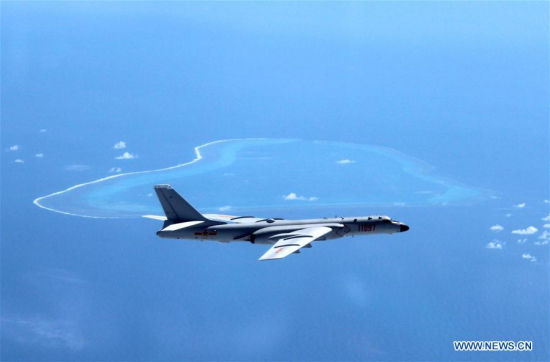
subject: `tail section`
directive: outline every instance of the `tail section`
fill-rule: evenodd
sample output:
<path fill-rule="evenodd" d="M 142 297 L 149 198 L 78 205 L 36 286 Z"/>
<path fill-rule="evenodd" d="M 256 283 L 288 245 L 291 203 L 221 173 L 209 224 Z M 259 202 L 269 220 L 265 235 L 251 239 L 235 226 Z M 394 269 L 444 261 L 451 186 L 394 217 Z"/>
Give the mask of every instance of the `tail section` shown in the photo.
<path fill-rule="evenodd" d="M 192 221 L 210 221 L 194 208 L 184 199 L 169 185 L 155 185 L 155 190 L 169 223 Z"/>

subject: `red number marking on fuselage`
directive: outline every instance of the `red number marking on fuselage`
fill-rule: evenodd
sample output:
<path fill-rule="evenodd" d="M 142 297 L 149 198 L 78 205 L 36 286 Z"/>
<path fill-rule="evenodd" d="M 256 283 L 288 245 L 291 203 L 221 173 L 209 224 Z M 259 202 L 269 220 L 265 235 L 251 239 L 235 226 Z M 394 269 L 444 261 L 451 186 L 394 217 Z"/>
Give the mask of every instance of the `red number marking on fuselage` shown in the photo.
<path fill-rule="evenodd" d="M 362 224 L 364 225 L 359 225 L 359 231 L 362 232 L 370 232 L 375 230 L 375 225 L 367 224 Z"/>

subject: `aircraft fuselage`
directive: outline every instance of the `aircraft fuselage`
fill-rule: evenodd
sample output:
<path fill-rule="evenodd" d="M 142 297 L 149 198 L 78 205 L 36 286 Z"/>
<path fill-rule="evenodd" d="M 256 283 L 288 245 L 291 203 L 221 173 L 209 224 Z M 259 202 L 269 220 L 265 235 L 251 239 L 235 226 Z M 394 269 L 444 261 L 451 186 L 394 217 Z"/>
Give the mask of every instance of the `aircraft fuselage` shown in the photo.
<path fill-rule="evenodd" d="M 348 236 L 363 235 L 391 234 L 409 230 L 409 226 L 385 216 L 349 217 L 341 217 L 297 220 L 286 220 L 279 218 L 259 218 L 252 216 L 240 216 L 201 214 L 194 208 L 169 185 L 156 185 L 155 190 L 166 217 L 148 215 L 153 218 L 164 220 L 164 226 L 156 233 L 160 238 L 197 240 L 202 241 L 209 240 L 228 243 L 237 241 L 271 245 L 270 249 L 258 260 L 275 260 L 284 258 L 292 254 L 299 254 L 301 248 L 310 248 L 312 242 L 317 241 L 335 239 Z"/>
<path fill-rule="evenodd" d="M 261 244 L 274 244 L 277 240 L 271 237 L 318 225 L 330 225 L 334 231 L 319 240 L 327 240 L 350 236 L 361 236 L 383 234 L 391 234 L 408 230 L 408 226 L 384 216 L 371 216 L 369 217 L 345 217 L 314 219 L 294 220 L 278 220 L 268 219 L 263 221 L 242 224 L 234 223 L 211 225 L 203 222 L 192 225 L 186 223 L 174 224 L 157 232 L 158 236 L 162 238 L 199 240 L 204 241 L 211 240 L 225 243 L 239 241 L 243 241 Z"/>

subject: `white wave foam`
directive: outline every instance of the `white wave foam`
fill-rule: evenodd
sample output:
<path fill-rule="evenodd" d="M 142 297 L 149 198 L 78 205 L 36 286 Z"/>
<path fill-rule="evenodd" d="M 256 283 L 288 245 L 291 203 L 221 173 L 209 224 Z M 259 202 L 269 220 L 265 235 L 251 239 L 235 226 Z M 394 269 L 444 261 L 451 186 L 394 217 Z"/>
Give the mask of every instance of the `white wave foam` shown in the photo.
<path fill-rule="evenodd" d="M 111 217 L 93 216 L 77 214 L 67 212 L 47 207 L 41 204 L 40 201 L 58 195 L 62 194 L 80 187 L 101 182 L 112 179 L 129 175 L 148 173 L 170 170 L 186 166 L 197 162 L 203 159 L 200 149 L 211 145 L 225 142 L 238 141 L 244 141 L 265 140 L 265 138 L 249 138 L 245 139 L 232 139 L 218 140 L 194 147 L 196 158 L 188 162 L 165 168 L 150 170 L 123 173 L 102 178 L 96 180 L 75 185 L 63 190 L 44 196 L 36 198 L 33 202 L 37 206 L 46 210 L 66 215 L 98 219 L 117 219 L 121 217 Z"/>

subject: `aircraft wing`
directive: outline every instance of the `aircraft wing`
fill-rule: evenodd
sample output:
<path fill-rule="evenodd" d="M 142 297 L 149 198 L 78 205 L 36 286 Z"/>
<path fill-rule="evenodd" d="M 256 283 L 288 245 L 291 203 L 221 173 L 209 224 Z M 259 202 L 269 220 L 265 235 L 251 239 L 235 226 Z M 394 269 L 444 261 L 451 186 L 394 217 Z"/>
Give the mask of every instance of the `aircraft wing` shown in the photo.
<path fill-rule="evenodd" d="M 272 260 L 281 259 L 297 251 L 301 248 L 318 239 L 332 231 L 331 227 L 323 226 L 318 226 L 314 227 L 310 227 L 295 231 L 291 233 L 283 234 L 279 235 L 280 239 L 258 260 Z"/>

